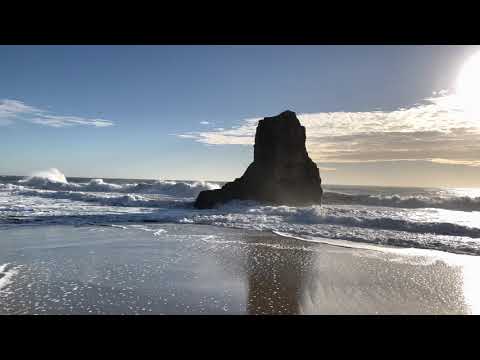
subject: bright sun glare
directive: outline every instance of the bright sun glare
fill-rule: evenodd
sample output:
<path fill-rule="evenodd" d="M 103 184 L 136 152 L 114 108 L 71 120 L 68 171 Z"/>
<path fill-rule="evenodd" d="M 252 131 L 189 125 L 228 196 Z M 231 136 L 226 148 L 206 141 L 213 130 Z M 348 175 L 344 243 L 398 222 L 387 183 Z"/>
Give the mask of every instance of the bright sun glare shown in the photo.
<path fill-rule="evenodd" d="M 478 52 L 470 57 L 464 65 L 458 77 L 456 91 L 459 102 L 466 112 L 471 114 L 480 115 L 480 52 Z"/>

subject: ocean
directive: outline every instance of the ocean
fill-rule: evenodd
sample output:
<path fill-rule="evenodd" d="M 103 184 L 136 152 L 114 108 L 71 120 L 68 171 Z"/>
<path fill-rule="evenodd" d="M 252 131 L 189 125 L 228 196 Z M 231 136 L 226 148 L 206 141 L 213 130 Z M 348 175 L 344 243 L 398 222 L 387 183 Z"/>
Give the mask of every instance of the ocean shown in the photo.
<path fill-rule="evenodd" d="M 266 206 L 254 202 L 234 201 L 216 209 L 200 210 L 193 208 L 193 202 L 200 190 L 220 188 L 221 182 L 164 180 L 67 178 L 58 170 L 52 169 L 30 177 L 0 176 L 0 314 L 185 314 L 356 313 L 476 313 L 480 311 L 480 295 L 474 280 L 479 270 L 475 255 L 480 255 L 480 189 L 409 188 L 324 185 L 324 200 L 322 206 Z M 435 254 L 448 258 L 447 262 L 437 262 Z M 403 257 L 407 253 L 415 254 L 413 258 Z"/>
<path fill-rule="evenodd" d="M 126 228 L 132 223 L 146 223 L 205 224 L 222 227 L 265 231 L 313 242 L 346 242 L 439 250 L 448 252 L 475 255 L 480 255 L 480 189 L 451 189 L 324 185 L 324 197 L 322 206 L 293 207 L 289 206 L 268 206 L 246 201 L 235 201 L 213 210 L 195 210 L 192 205 L 195 198 L 201 190 L 220 188 L 221 182 L 112 179 L 67 178 L 55 168 L 32 177 L 0 176 L 0 229 L 24 226 L 51 225 L 106 225 Z"/>

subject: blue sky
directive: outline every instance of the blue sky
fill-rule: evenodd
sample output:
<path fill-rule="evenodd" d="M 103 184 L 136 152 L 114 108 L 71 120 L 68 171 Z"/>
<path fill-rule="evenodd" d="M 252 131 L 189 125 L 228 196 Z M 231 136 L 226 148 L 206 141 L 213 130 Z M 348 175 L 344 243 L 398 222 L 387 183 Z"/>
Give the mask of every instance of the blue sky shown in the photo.
<path fill-rule="evenodd" d="M 69 176 L 227 180 L 240 176 L 252 159 L 252 145 L 242 140 L 251 136 L 251 126 L 258 118 L 274 115 L 286 109 L 313 116 L 300 119 L 313 134 L 309 150 L 321 169 L 322 177 L 325 183 L 440 186 L 480 186 L 480 171 L 476 159 L 456 148 L 452 158 L 442 150 L 442 141 L 453 144 L 464 132 L 452 139 L 452 129 L 474 129 L 470 126 L 451 125 L 442 133 L 432 135 L 428 129 L 436 130 L 436 123 L 430 121 L 419 127 L 411 122 L 426 120 L 417 114 L 401 131 L 417 134 L 411 148 L 391 150 L 396 153 L 403 151 L 407 156 L 391 156 L 392 151 L 370 158 L 372 150 L 382 154 L 383 147 L 377 140 L 384 137 L 405 145 L 404 137 L 399 138 L 392 123 L 412 113 L 411 108 L 423 115 L 428 107 L 418 107 L 419 103 L 429 98 L 442 99 L 452 89 L 462 64 L 479 49 L 471 46 L 0 46 L 0 174 L 26 174 L 54 166 Z M 387 123 L 379 119 L 377 125 L 351 132 L 344 131 L 370 119 L 374 111 L 394 120 Z M 359 156 L 324 156 L 340 149 L 339 142 L 360 142 L 362 147 L 352 148 L 351 152 Z M 343 116 L 347 116 L 353 124 L 338 128 Z M 320 114 L 335 114 L 329 124 Z M 474 143 L 473 133 L 468 132 L 468 140 Z M 244 133 L 228 134 L 234 128 Z M 332 132 L 324 133 L 326 126 L 332 127 Z M 399 109 L 407 109 L 404 113 L 394 113 Z M 418 135 L 423 145 L 418 148 Z M 431 145 L 433 135 L 437 145 Z"/>

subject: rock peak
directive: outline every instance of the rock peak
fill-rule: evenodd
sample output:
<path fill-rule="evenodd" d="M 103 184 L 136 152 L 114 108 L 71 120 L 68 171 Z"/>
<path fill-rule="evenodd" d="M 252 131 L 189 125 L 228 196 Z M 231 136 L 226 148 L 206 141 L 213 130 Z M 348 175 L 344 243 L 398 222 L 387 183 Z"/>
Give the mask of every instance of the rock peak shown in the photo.
<path fill-rule="evenodd" d="M 296 113 L 293 111 L 287 109 L 287 110 L 284 111 L 279 114 L 279 115 L 273 117 L 279 118 L 286 117 L 295 117 L 296 119 Z"/>
<path fill-rule="evenodd" d="M 322 195 L 321 181 L 318 168 L 308 155 L 305 145 L 306 138 L 305 127 L 301 125 L 295 113 L 288 110 L 278 115 L 260 120 L 256 129 L 254 151 L 254 160 L 247 169 L 242 177 L 224 185 L 221 189 L 202 191 L 197 198 L 194 205 L 198 208 L 210 208 L 233 199 L 246 200 L 254 200 L 268 203 L 297 205 L 320 204 Z"/>
<path fill-rule="evenodd" d="M 296 115 L 296 113 L 290 110 L 288 110 L 281 112 L 279 115 L 270 117 L 266 117 L 262 120 L 259 121 L 295 121 L 299 123 L 299 121 Z"/>

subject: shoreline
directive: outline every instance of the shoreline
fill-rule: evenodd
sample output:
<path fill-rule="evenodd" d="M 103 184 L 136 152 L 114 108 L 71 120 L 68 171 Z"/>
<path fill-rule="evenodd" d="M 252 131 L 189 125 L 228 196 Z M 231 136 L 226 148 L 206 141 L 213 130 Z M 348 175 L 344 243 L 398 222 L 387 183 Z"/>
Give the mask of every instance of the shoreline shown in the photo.
<path fill-rule="evenodd" d="M 277 231 L 272 231 L 273 234 L 282 237 L 289 238 L 310 243 L 321 244 L 336 247 L 351 249 L 357 249 L 371 251 L 376 251 L 386 253 L 391 253 L 406 256 L 415 256 L 437 258 L 440 260 L 449 261 L 456 263 L 459 261 L 454 261 L 455 257 L 466 257 L 464 258 L 473 260 L 479 257 L 479 255 L 468 253 L 441 251 L 443 250 L 426 248 L 402 247 L 389 245 L 375 244 L 347 240 L 320 238 L 322 237 L 312 237 L 311 239 Z"/>
<path fill-rule="evenodd" d="M 0 290 L 0 314 L 245 314 L 464 314 L 479 313 L 480 295 L 475 289 L 475 276 L 480 270 L 475 257 L 430 250 L 371 246 L 367 249 L 354 247 L 305 241 L 264 232 L 224 228 L 207 225 L 138 223 L 118 226 L 97 226 L 41 225 L 3 230 L 0 245 L 0 266 L 9 263 L 9 269 L 15 269 L 9 284 Z"/>

